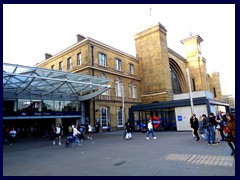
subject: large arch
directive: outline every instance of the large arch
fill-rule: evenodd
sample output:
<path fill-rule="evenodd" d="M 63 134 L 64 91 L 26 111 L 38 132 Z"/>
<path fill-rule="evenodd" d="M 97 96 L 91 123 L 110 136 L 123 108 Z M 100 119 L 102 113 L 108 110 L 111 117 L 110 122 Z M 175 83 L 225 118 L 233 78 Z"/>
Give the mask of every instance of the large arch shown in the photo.
<path fill-rule="evenodd" d="M 188 92 L 188 88 L 186 80 L 183 72 L 180 67 L 177 63 L 177 62 L 170 58 L 169 61 L 170 68 L 173 72 L 178 80 L 181 90 L 181 93 L 185 93 Z M 174 94 L 174 90 L 173 88 L 173 92 Z"/>

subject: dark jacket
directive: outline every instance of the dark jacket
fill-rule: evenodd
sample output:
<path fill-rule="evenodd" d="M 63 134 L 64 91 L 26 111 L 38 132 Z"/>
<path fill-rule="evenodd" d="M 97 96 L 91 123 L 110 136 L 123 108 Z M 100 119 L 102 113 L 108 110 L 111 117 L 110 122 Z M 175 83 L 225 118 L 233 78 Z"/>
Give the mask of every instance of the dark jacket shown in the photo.
<path fill-rule="evenodd" d="M 130 133 L 132 129 L 131 128 L 131 124 L 127 124 L 126 127 L 126 132 L 129 133 Z"/>
<path fill-rule="evenodd" d="M 217 120 L 216 122 L 216 117 L 214 116 L 210 117 L 209 118 L 209 125 L 212 126 L 217 126 L 218 124 Z"/>
<path fill-rule="evenodd" d="M 197 118 L 195 117 L 196 118 L 192 118 L 191 117 L 190 122 L 192 121 L 191 126 L 192 128 L 197 129 L 199 128 L 199 122 Z"/>

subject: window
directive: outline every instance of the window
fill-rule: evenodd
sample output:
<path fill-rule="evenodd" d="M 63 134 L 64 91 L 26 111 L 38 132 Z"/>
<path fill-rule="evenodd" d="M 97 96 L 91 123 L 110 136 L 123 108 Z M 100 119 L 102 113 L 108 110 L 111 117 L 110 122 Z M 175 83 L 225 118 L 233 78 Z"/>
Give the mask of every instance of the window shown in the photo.
<path fill-rule="evenodd" d="M 106 66 L 106 55 L 102 53 L 100 53 L 99 56 L 99 65 L 104 66 Z"/>
<path fill-rule="evenodd" d="M 53 66 L 52 64 L 51 69 L 54 70 L 54 65 Z"/>
<path fill-rule="evenodd" d="M 193 77 L 192 79 L 193 91 L 196 91 L 195 79 Z"/>
<path fill-rule="evenodd" d="M 134 65 L 132 64 L 130 64 L 129 69 L 130 74 L 134 74 Z"/>
<path fill-rule="evenodd" d="M 214 96 L 215 99 L 217 96 L 216 92 L 216 88 L 213 88 Z"/>
<path fill-rule="evenodd" d="M 119 59 L 115 59 L 115 69 L 121 71 L 121 60 Z"/>
<path fill-rule="evenodd" d="M 137 93 L 136 89 L 136 85 L 134 85 L 133 81 L 130 85 L 129 83 L 129 92 L 130 98 L 136 98 L 136 91 Z"/>
<path fill-rule="evenodd" d="M 62 61 L 60 62 L 59 63 L 59 70 L 62 70 L 63 69 L 63 65 Z"/>
<path fill-rule="evenodd" d="M 175 71 L 173 70 L 175 69 L 170 68 L 171 78 L 171 82 L 174 95 L 175 94 L 181 94 L 182 93 L 182 89 L 181 88 L 179 79 Z"/>
<path fill-rule="evenodd" d="M 81 64 L 81 53 L 78 53 L 77 56 L 77 66 L 80 66 Z"/>
<path fill-rule="evenodd" d="M 108 123 L 110 123 L 109 120 L 109 114 L 110 110 L 109 107 L 100 107 L 100 123 L 102 128 L 107 128 L 108 127 Z"/>
<path fill-rule="evenodd" d="M 109 96 L 110 92 L 109 94 L 109 90 L 106 91 L 100 95 Z M 105 74 L 101 74 L 102 79 L 103 78 L 106 78 L 106 75 Z"/>
<path fill-rule="evenodd" d="M 122 97 L 122 92 L 123 86 L 122 88 L 123 84 L 121 82 L 120 78 L 119 77 L 115 83 L 116 95 L 118 97 Z"/>
<path fill-rule="evenodd" d="M 67 60 L 67 70 L 72 69 L 72 63 L 71 58 L 70 56 Z"/>
<path fill-rule="evenodd" d="M 122 127 L 123 125 L 123 120 L 122 118 L 123 116 L 122 117 L 123 113 L 122 109 L 123 111 L 122 107 L 121 107 L 117 109 L 117 125 L 118 127 Z"/>

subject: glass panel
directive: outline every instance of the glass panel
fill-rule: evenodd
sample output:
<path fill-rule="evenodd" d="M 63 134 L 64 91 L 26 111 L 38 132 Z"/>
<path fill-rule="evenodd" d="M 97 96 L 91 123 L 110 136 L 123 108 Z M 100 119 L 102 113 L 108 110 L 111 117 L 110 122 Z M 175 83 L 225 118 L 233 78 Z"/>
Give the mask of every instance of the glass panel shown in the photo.
<path fill-rule="evenodd" d="M 122 126 L 123 125 L 122 120 L 122 108 L 118 108 L 117 115 L 118 115 L 117 120 L 118 118 L 118 126 Z"/>
<path fill-rule="evenodd" d="M 22 112 L 31 112 L 31 104 L 30 99 L 18 99 L 18 104 L 17 111 Z"/>
<path fill-rule="evenodd" d="M 50 112 L 54 111 L 53 104 L 53 100 L 44 100 L 43 103 L 43 112 Z"/>
<path fill-rule="evenodd" d="M 40 100 L 31 100 L 31 108 L 33 112 L 41 112 L 42 110 L 42 101 Z"/>

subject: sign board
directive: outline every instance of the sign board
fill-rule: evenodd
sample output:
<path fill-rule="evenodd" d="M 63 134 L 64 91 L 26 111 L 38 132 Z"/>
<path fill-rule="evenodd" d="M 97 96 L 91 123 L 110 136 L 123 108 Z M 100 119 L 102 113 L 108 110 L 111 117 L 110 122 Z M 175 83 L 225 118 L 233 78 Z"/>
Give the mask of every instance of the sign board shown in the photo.
<path fill-rule="evenodd" d="M 182 121 L 182 116 L 178 116 L 178 121 Z"/>

